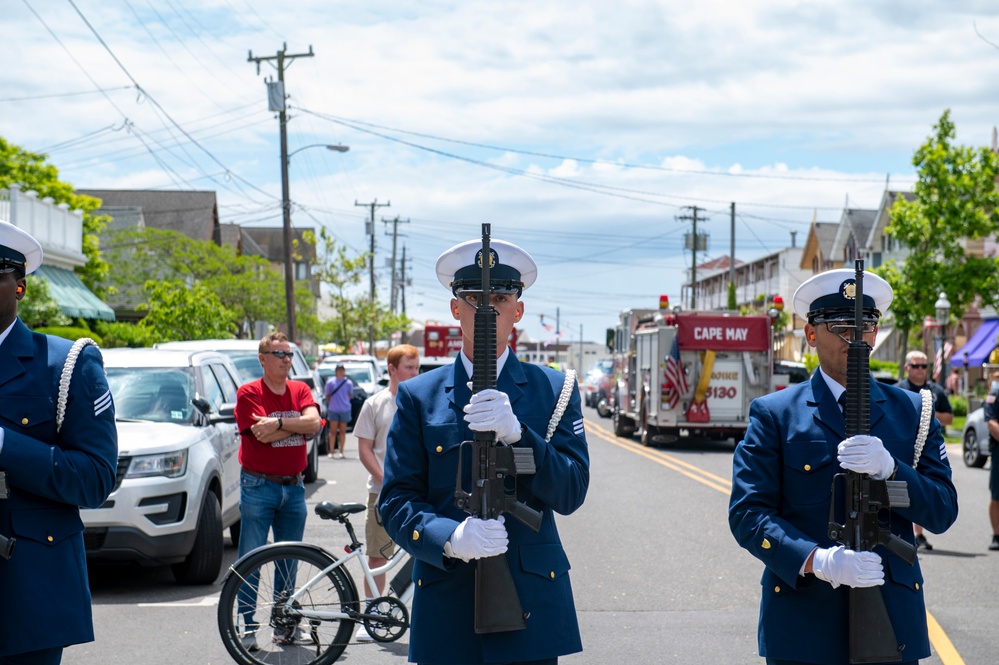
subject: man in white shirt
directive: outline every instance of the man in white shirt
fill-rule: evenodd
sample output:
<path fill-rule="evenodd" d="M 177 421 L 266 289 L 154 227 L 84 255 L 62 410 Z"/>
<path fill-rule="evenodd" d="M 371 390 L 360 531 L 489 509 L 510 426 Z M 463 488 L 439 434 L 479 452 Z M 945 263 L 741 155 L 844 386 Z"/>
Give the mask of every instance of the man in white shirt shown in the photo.
<path fill-rule="evenodd" d="M 358 440 L 360 461 L 369 472 L 367 487 L 369 494 L 367 506 L 365 534 L 366 550 L 370 567 L 374 568 L 385 565 L 395 546 L 382 525 L 377 508 L 377 499 L 381 488 L 387 435 L 396 411 L 396 394 L 399 383 L 420 374 L 419 351 L 413 345 L 403 344 L 390 348 L 386 358 L 389 376 L 389 384 L 386 390 L 380 391 L 365 401 L 355 424 L 354 433 Z M 366 579 L 364 584 L 366 600 L 371 600 L 383 592 L 385 575 L 374 576 L 379 589 L 371 590 Z M 371 640 L 363 625 L 357 631 L 356 640 Z"/>

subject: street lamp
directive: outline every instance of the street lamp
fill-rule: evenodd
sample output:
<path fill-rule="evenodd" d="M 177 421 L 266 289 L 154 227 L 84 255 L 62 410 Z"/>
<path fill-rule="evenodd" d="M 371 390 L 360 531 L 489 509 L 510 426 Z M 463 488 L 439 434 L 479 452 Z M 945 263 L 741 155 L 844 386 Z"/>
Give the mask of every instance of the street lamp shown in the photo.
<path fill-rule="evenodd" d="M 289 164 L 291 156 L 303 150 L 314 147 L 322 147 L 337 152 L 344 153 L 348 151 L 350 147 L 339 144 L 310 144 L 299 148 L 288 154 L 287 147 L 287 135 L 284 123 L 281 124 L 282 178 L 283 242 L 284 246 L 285 281 L 286 312 L 288 337 L 290 341 L 294 342 L 297 336 L 295 303 L 294 298 L 294 268 L 292 260 L 292 241 L 291 208 L 289 189 Z"/>
<path fill-rule="evenodd" d="M 936 313 L 936 317 L 939 329 L 939 346 L 938 350 L 941 360 L 941 369 L 938 379 L 938 383 L 945 379 L 947 374 L 947 360 L 945 356 L 946 328 L 949 322 L 951 304 L 948 299 L 945 292 L 940 292 L 939 296 L 934 306 Z"/>
<path fill-rule="evenodd" d="M 350 148 L 347 146 L 340 144 L 308 144 L 310 145 L 303 146 L 295 150 L 288 154 L 288 158 L 306 149 L 317 147 L 323 147 L 331 151 L 343 153 L 348 152 Z"/>

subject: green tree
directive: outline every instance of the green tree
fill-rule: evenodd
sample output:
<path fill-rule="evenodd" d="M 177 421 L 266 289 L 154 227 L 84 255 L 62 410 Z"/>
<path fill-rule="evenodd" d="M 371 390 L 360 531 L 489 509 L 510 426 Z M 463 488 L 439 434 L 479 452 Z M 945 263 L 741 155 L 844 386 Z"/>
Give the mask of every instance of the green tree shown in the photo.
<path fill-rule="evenodd" d="M 367 268 L 368 253 L 363 253 L 355 257 L 349 256 L 345 247 L 337 242 L 324 228 L 320 228 L 319 233 L 316 270 L 320 282 L 330 287 L 330 302 L 335 313 L 325 330 L 328 335 L 325 341 L 333 341 L 348 348 L 356 342 L 367 339 L 369 324 L 372 320 L 378 321 L 378 310 L 370 303 L 369 294 L 357 288 L 361 283 Z"/>
<path fill-rule="evenodd" d="M 913 163 L 919 172 L 912 202 L 900 196 L 895 200 L 885 232 L 899 241 L 911 251 L 901 266 L 891 262 L 878 272 L 890 283 L 895 292 L 892 309 L 895 325 L 903 334 L 902 355 L 906 352 L 908 333 L 919 327 L 924 317 L 935 315 L 934 304 L 940 292 L 945 290 L 952 306 L 951 315 L 959 319 L 978 296 L 984 305 L 999 306 L 999 260 L 968 252 L 967 241 L 995 235 L 999 230 L 999 193 L 996 188 L 996 178 L 999 173 L 999 157 L 986 147 L 977 148 L 953 145 L 955 127 L 947 109 L 934 127 L 934 132 L 914 154 Z"/>
<path fill-rule="evenodd" d="M 283 289 L 275 287 L 283 283 L 283 278 L 263 258 L 240 255 L 231 247 L 217 245 L 209 241 L 194 240 L 176 231 L 142 228 L 131 228 L 110 232 L 105 247 L 105 254 L 112 267 L 108 277 L 109 283 L 115 284 L 119 296 L 127 302 L 152 304 L 148 299 L 153 292 L 147 288 L 148 282 L 160 280 L 181 281 L 188 285 L 201 287 L 219 301 L 230 318 L 221 323 L 225 329 L 239 330 L 245 321 L 275 321 L 284 319 Z"/>
<path fill-rule="evenodd" d="M 87 264 L 75 270 L 84 283 L 102 299 L 106 294 L 102 286 L 105 282 L 109 267 L 107 261 L 101 256 L 99 237 L 109 218 L 92 214 L 101 205 L 100 200 L 92 197 L 75 194 L 73 185 L 59 180 L 58 170 L 47 162 L 47 155 L 30 152 L 8 142 L 0 136 L 0 188 L 6 188 L 13 184 L 20 185 L 24 191 L 37 191 L 40 197 L 52 197 L 55 203 L 67 203 L 72 210 L 83 210 L 83 253 L 87 258 Z"/>
<path fill-rule="evenodd" d="M 158 341 L 171 341 L 225 338 L 234 336 L 236 329 L 233 324 L 234 314 L 212 290 L 201 284 L 189 286 L 179 280 L 147 282 L 148 304 L 139 305 L 143 309 L 147 309 L 148 313 L 138 325 L 150 331 L 150 337 Z"/>

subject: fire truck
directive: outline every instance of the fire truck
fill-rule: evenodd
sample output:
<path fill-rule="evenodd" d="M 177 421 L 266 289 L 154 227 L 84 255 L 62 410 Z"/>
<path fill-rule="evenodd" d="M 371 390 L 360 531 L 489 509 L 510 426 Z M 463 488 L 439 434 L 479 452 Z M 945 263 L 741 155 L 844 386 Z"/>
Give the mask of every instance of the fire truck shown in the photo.
<path fill-rule="evenodd" d="M 615 435 L 623 437 L 638 434 L 643 445 L 673 442 L 682 437 L 721 439 L 741 436 L 747 427 L 750 401 L 777 388 L 772 382 L 787 378 L 773 376 L 772 318 L 766 315 L 743 315 L 721 311 L 671 312 L 667 306 L 660 309 L 631 309 L 622 311 L 619 325 L 607 335 L 613 346 L 616 381 L 612 409 Z"/>
<path fill-rule="evenodd" d="M 424 330 L 424 348 L 421 355 L 428 358 L 456 358 L 462 347 L 462 336 L 460 326 L 456 324 L 450 325 L 426 324 Z M 508 342 L 515 354 L 517 350 L 517 343 L 519 332 L 517 328 L 512 329 Z"/>

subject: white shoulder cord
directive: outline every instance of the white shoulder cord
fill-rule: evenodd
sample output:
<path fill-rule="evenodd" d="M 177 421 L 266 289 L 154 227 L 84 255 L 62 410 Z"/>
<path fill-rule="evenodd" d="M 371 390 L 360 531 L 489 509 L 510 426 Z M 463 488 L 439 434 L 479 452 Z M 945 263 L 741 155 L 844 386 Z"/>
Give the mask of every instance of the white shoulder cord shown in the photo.
<path fill-rule="evenodd" d="M 569 403 L 576 376 L 576 371 L 572 369 L 566 370 L 564 382 L 553 413 L 548 426 L 545 442 L 550 441 Z"/>
<path fill-rule="evenodd" d="M 932 413 L 933 400 L 931 391 L 927 389 L 922 389 L 920 393 L 922 404 L 919 427 L 917 437 L 914 448 L 914 460 L 911 467 L 916 468 L 920 459 L 928 434 Z"/>
<path fill-rule="evenodd" d="M 65 415 L 71 379 L 77 359 L 79 355 L 85 347 L 89 345 L 98 346 L 94 340 L 90 338 L 80 338 L 72 346 L 67 356 L 60 378 L 57 403 L 56 418 L 57 433 L 60 431 Z"/>

